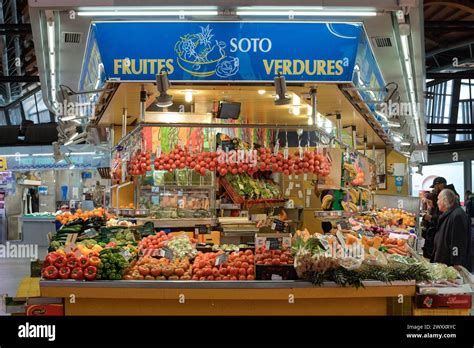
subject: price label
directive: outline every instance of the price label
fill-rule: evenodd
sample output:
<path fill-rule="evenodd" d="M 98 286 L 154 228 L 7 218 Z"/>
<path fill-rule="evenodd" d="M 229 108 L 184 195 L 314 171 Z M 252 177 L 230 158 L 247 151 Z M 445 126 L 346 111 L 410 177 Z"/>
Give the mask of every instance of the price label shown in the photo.
<path fill-rule="evenodd" d="M 267 238 L 265 244 L 265 248 L 268 250 L 277 250 L 281 249 L 281 242 L 279 238 Z"/>
<path fill-rule="evenodd" d="M 278 281 L 283 279 L 282 276 L 276 274 L 272 274 L 271 276 L 271 280 L 274 281 Z"/>
<path fill-rule="evenodd" d="M 336 236 L 339 242 L 343 249 L 344 247 L 345 249 L 345 240 L 343 235 L 341 231 L 339 229 L 336 234 Z"/>
<path fill-rule="evenodd" d="M 120 251 L 119 254 L 122 255 L 127 262 L 132 258 L 132 255 L 128 249 L 124 249 Z"/>
<path fill-rule="evenodd" d="M 271 228 L 272 229 L 276 231 L 280 231 L 280 232 L 284 231 L 286 225 L 285 222 L 282 221 L 278 219 L 274 219 L 272 223 Z"/>
<path fill-rule="evenodd" d="M 215 264 L 217 266 L 218 266 L 226 262 L 228 262 L 227 261 L 229 257 L 229 253 L 225 253 L 216 257 Z"/>
<path fill-rule="evenodd" d="M 302 147 L 300 145 L 299 150 L 299 156 L 300 160 L 302 160 L 304 156 L 304 152 Z"/>
<path fill-rule="evenodd" d="M 160 256 L 163 257 L 164 257 L 172 261 L 174 259 L 174 255 L 171 249 L 170 249 L 166 247 L 160 249 Z"/>
<path fill-rule="evenodd" d="M 279 150 L 279 143 L 277 140 L 274 148 L 274 152 L 273 152 L 275 156 L 278 154 Z"/>
<path fill-rule="evenodd" d="M 84 235 L 87 236 L 87 239 L 91 239 L 97 236 L 98 234 L 96 230 L 91 228 L 92 229 L 86 229 L 88 230 L 84 231 Z"/>
<path fill-rule="evenodd" d="M 288 159 L 288 155 L 289 149 L 288 151 L 288 146 L 285 146 L 284 150 L 284 154 L 282 155 L 284 155 L 284 159 L 286 160 Z"/>
<path fill-rule="evenodd" d="M 207 225 L 196 225 L 195 228 L 195 234 L 208 234 L 210 233 L 209 226 Z"/>
<path fill-rule="evenodd" d="M 158 145 L 156 151 L 156 156 L 157 158 L 161 156 L 162 150 L 160 145 Z"/>

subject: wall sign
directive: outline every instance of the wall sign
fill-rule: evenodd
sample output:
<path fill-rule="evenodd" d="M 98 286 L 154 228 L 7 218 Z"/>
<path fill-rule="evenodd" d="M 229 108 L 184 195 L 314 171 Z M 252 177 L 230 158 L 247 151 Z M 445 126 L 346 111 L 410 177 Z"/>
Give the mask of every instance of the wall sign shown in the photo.
<path fill-rule="evenodd" d="M 359 62 L 357 83 L 373 82 L 374 71 L 379 71 L 361 23 L 287 22 L 202 22 L 184 21 L 182 22 L 98 22 L 91 25 L 81 80 L 83 84 L 90 79 L 92 67 L 90 61 L 94 60 L 93 65 L 103 64 L 104 80 L 139 81 L 155 81 L 155 75 L 164 69 L 168 70 L 171 81 L 271 81 L 280 72 L 288 81 L 309 82 L 353 82 L 356 62 Z M 366 67 L 367 63 L 375 66 Z"/>

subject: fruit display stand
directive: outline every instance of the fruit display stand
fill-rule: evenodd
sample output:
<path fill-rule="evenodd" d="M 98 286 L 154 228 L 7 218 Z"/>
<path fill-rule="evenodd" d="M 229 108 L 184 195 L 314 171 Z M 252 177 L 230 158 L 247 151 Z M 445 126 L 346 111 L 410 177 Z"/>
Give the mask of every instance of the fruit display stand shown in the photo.
<path fill-rule="evenodd" d="M 200 282 L 196 281 L 110 281 L 76 282 L 64 280 L 41 281 L 41 297 L 49 297 L 64 298 L 65 315 L 273 315 L 389 315 L 388 302 L 394 298 L 410 298 L 415 295 L 415 281 L 394 282 L 390 285 L 376 281 L 366 281 L 363 288 L 342 287 L 329 282 L 320 287 L 315 287 L 310 282 L 297 281 Z"/>

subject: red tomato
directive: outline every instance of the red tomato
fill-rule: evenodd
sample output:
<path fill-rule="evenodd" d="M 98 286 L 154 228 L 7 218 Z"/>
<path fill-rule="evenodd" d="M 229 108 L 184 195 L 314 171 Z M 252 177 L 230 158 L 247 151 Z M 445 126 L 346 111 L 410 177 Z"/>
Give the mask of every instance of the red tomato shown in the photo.
<path fill-rule="evenodd" d="M 248 275 L 247 278 L 247 280 L 255 280 L 255 279 L 254 275 Z"/>
<path fill-rule="evenodd" d="M 211 281 L 214 280 L 214 276 L 213 275 L 209 275 L 207 278 L 207 280 Z"/>
<path fill-rule="evenodd" d="M 253 267 L 249 267 L 247 270 L 247 275 L 253 275 L 254 273 L 254 268 Z"/>
<path fill-rule="evenodd" d="M 238 280 L 242 280 L 240 281 L 245 280 L 247 279 L 245 275 L 240 275 Z"/>
<path fill-rule="evenodd" d="M 247 273 L 246 268 L 240 268 L 239 270 L 239 274 L 242 275 L 246 275 Z"/>
<path fill-rule="evenodd" d="M 230 280 L 238 280 L 236 276 L 232 276 L 231 275 Z"/>
<path fill-rule="evenodd" d="M 201 281 L 205 281 L 206 279 L 206 277 L 200 277 L 199 280 Z"/>
<path fill-rule="evenodd" d="M 215 266 L 212 270 L 212 274 L 214 277 L 218 277 L 220 274 L 220 272 Z"/>
<path fill-rule="evenodd" d="M 223 267 L 221 267 L 220 272 L 219 270 L 220 274 L 224 275 L 224 276 L 228 274 L 228 269 Z"/>
<path fill-rule="evenodd" d="M 208 267 L 207 267 L 203 269 L 203 272 L 204 276 L 208 277 L 209 276 L 212 274 L 212 269 Z"/>
<path fill-rule="evenodd" d="M 241 268 L 242 264 L 240 261 L 236 261 L 235 260 L 234 265 L 236 268 Z"/>
<path fill-rule="evenodd" d="M 244 254 L 248 256 L 253 255 L 253 254 L 252 250 L 249 249 L 245 251 Z"/>
<path fill-rule="evenodd" d="M 280 263 L 280 259 L 279 258 L 275 258 L 272 260 L 272 264 L 275 265 L 281 264 Z"/>
<path fill-rule="evenodd" d="M 242 262 L 241 267 L 247 269 L 249 266 L 250 265 L 246 262 Z"/>

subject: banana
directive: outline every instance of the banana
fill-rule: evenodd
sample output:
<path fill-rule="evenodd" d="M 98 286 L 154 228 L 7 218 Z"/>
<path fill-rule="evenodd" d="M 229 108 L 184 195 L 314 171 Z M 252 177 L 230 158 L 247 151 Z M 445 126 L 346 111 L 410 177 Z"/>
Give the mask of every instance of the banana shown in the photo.
<path fill-rule="evenodd" d="M 342 201 L 341 204 L 345 212 L 350 212 L 350 211 L 349 203 L 348 202 Z"/>
<path fill-rule="evenodd" d="M 331 195 L 325 195 L 322 200 L 321 207 L 321 208 L 325 210 L 325 209 L 329 209 L 331 208 L 334 201 L 334 197 Z"/>
<path fill-rule="evenodd" d="M 361 194 L 362 201 L 366 201 L 368 200 L 367 197 L 367 191 L 363 190 L 362 189 Z"/>
<path fill-rule="evenodd" d="M 358 212 L 359 210 L 358 206 L 355 204 L 351 202 L 348 202 L 349 209 L 353 212 Z"/>
<path fill-rule="evenodd" d="M 344 169 L 348 171 L 352 176 L 356 176 L 357 174 L 357 172 L 355 168 L 352 164 L 346 163 L 344 163 Z"/>
<path fill-rule="evenodd" d="M 356 204 L 358 204 L 359 200 L 359 194 L 358 190 L 352 188 L 348 190 L 351 197 L 351 201 Z"/>

